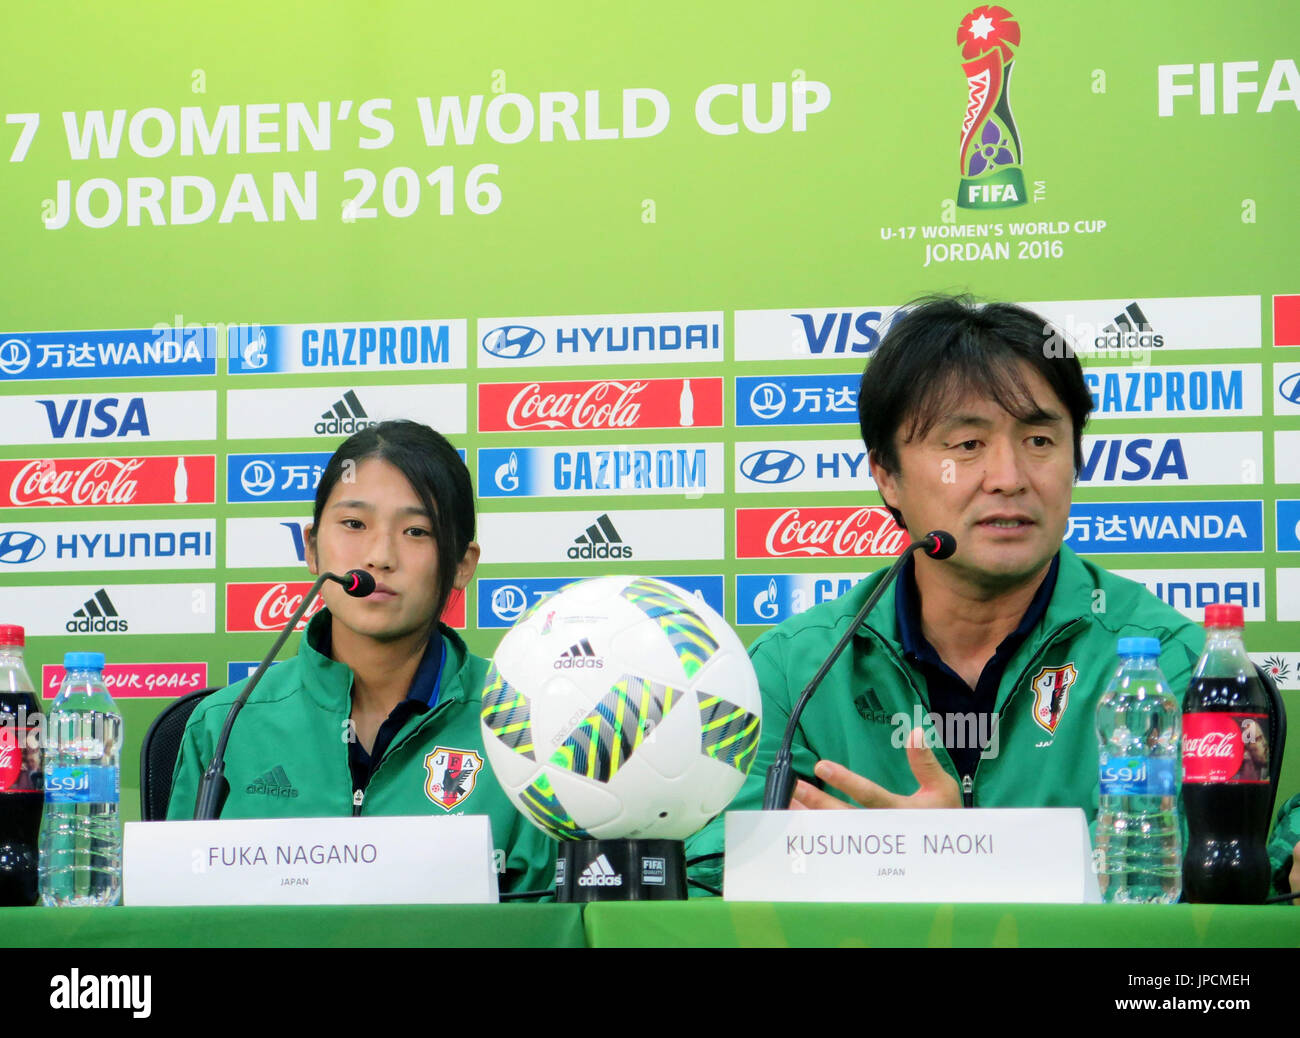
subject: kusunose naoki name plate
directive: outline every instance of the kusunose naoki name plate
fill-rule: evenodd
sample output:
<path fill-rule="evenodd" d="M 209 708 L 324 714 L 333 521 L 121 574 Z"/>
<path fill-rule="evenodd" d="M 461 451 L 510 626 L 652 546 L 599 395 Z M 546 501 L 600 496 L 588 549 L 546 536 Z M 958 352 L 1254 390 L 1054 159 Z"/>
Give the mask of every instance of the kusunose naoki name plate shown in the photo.
<path fill-rule="evenodd" d="M 801 902 L 1100 902 L 1100 895 L 1091 864 L 1091 847 L 1084 813 L 1078 809 L 1005 809 L 798 811 L 735 811 L 726 814 L 725 897 L 734 901 Z"/>

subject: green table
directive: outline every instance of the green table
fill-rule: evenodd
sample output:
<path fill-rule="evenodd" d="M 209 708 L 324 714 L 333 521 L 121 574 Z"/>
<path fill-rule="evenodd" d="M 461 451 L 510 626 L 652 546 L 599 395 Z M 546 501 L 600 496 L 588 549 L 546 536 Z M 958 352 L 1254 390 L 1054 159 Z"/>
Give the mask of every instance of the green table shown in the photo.
<path fill-rule="evenodd" d="M 1155 947 L 1188 948 L 1245 947 L 1300 947 L 1300 910 L 1279 906 L 1174 905 L 1170 906 L 930 904 L 781 904 L 696 900 L 670 904 L 636 903 L 588 905 L 583 918 L 589 947 L 1030 947 Z"/>
<path fill-rule="evenodd" d="M 7 947 L 228 947 L 251 948 L 292 947 L 584 947 L 584 934 L 580 906 L 544 904 L 540 905 L 133 907 L 72 909 L 18 908 L 0 909 L 0 932 Z"/>
<path fill-rule="evenodd" d="M 729 903 L 709 898 L 686 902 L 573 905 L 379 906 L 249 906 L 196 908 L 0 909 L 0 930 L 8 947 L 85 948 L 209 947 L 264 948 L 303 947 L 776 947 L 1039 947 L 1300 948 L 1300 911 L 1283 907 L 882 904 L 878 905 Z"/>

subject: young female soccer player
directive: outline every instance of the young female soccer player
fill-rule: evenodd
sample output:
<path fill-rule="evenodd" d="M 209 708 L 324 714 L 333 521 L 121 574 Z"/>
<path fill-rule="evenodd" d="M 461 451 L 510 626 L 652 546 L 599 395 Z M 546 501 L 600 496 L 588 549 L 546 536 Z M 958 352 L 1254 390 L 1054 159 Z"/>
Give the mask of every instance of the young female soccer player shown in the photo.
<path fill-rule="evenodd" d="M 490 771 L 480 735 L 480 702 L 487 662 L 470 654 L 461 639 L 439 619 L 452 596 L 461 594 L 472 579 L 478 561 L 473 490 L 466 466 L 443 436 L 415 422 L 389 420 L 354 434 L 337 449 L 322 475 L 305 541 L 308 569 L 314 574 L 362 569 L 375 578 L 376 590 L 365 598 L 349 597 L 342 587 L 328 581 L 320 592 L 327 606 L 312 617 L 294 657 L 269 669 L 236 719 L 226 751 L 226 775 L 231 787 L 222 818 L 306 817 L 341 815 L 488 814 L 503 890 L 543 890 L 550 884 L 556 845 L 517 813 Z M 191 819 L 200 777 L 209 763 L 230 706 L 244 686 L 242 681 L 206 698 L 189 719 L 176 766 L 168 818 Z"/>

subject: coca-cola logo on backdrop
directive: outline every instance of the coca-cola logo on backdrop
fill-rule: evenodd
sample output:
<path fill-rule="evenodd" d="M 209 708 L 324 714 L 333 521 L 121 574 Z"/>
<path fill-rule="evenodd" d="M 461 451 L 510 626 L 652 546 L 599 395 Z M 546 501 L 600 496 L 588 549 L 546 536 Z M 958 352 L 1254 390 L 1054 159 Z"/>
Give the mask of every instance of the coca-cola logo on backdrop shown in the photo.
<path fill-rule="evenodd" d="M 297 582 L 261 582 L 228 584 L 226 588 L 226 628 L 228 632 L 277 631 L 283 628 L 312 586 L 312 581 Z M 324 608 L 324 601 L 318 595 L 304 613 L 294 630 L 303 631 L 311 617 Z"/>
<path fill-rule="evenodd" d="M 886 508 L 879 506 L 864 507 L 760 508 L 736 510 L 736 552 L 738 558 L 795 557 L 874 557 L 898 555 L 908 543 L 907 532 L 899 528 Z"/>
<path fill-rule="evenodd" d="M 149 505 L 187 503 L 209 504 L 215 501 L 215 457 L 211 455 L 20 459 L 0 461 L 0 507 L 123 505 Z"/>
<path fill-rule="evenodd" d="M 283 628 L 311 588 L 312 581 L 296 582 L 262 582 L 232 583 L 226 585 L 226 630 L 230 633 L 268 631 L 279 631 Z M 453 593 L 442 618 L 443 622 L 456 629 L 463 629 L 466 625 L 465 597 L 460 593 Z M 298 631 L 305 629 L 309 620 L 325 606 L 323 600 L 318 594 L 294 629 Z"/>
<path fill-rule="evenodd" d="M 514 383 L 483 383 L 479 385 L 478 427 L 480 431 L 618 430 L 636 428 L 720 427 L 722 418 L 722 378 L 675 378 L 671 379 L 623 379 Z"/>

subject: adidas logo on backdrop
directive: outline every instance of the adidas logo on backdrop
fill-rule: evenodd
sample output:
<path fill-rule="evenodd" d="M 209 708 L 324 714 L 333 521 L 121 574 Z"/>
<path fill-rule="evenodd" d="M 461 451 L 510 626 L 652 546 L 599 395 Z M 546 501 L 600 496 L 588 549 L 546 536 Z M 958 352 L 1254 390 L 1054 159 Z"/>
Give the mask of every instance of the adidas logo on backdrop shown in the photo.
<path fill-rule="evenodd" d="M 622 559 L 631 558 L 633 554 L 632 549 L 626 545 L 607 514 L 602 514 L 584 533 L 575 538 L 574 546 L 569 548 L 567 554 L 570 559 Z"/>
<path fill-rule="evenodd" d="M 622 875 L 614 871 L 605 854 L 601 854 L 589 864 L 579 877 L 577 882 L 579 886 L 622 886 L 623 882 Z"/>
<path fill-rule="evenodd" d="M 322 413 L 320 422 L 315 425 L 314 430 L 317 434 L 335 435 L 340 434 L 350 434 L 378 423 L 370 420 L 355 391 L 350 389 L 333 405 L 332 409 Z"/>
<path fill-rule="evenodd" d="M 1148 319 L 1136 301 L 1129 305 L 1108 324 L 1102 328 L 1103 334 L 1096 338 L 1095 346 L 1103 349 L 1130 348 L 1158 348 L 1164 346 L 1164 336 L 1155 333 Z"/>
<path fill-rule="evenodd" d="M 117 610 L 108 596 L 106 589 L 101 588 L 77 610 L 73 614 L 74 618 L 65 625 L 67 632 L 128 632 L 128 620 L 120 618 Z"/>

